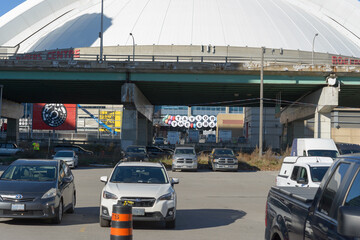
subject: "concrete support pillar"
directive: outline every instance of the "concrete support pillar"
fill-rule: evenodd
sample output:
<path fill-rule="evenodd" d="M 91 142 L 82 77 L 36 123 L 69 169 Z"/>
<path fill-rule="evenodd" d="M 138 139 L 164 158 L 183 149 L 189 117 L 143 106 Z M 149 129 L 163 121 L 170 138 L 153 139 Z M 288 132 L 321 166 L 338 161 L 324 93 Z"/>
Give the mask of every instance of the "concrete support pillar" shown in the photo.
<path fill-rule="evenodd" d="M 7 120 L 7 132 L 6 141 L 10 142 L 14 142 L 17 143 L 19 139 L 19 119 L 15 119 L 9 118 Z"/>
<path fill-rule="evenodd" d="M 125 83 L 122 87 L 121 91 L 122 97 L 122 102 L 124 105 L 122 127 L 122 136 L 121 134 L 122 142 L 121 140 L 122 149 L 125 150 L 127 146 L 132 145 L 149 145 L 152 141 L 152 122 L 154 109 L 150 102 L 146 98 L 136 86 L 135 84 L 131 83 Z"/>
<path fill-rule="evenodd" d="M 124 105 L 123 110 L 122 128 L 121 133 L 121 145 L 123 150 L 125 150 L 128 146 L 132 145 L 137 144 L 137 135 L 138 137 L 137 129 L 138 113 L 135 107 L 136 106 L 128 105 Z"/>
<path fill-rule="evenodd" d="M 153 127 L 153 123 L 147 119 L 147 144 L 150 145 L 152 144 L 153 136 L 154 135 L 153 130 L 154 130 Z"/>
<path fill-rule="evenodd" d="M 148 132 L 147 128 L 148 126 L 146 117 L 138 113 L 138 118 L 137 135 L 137 144 L 140 145 L 147 145 L 148 141 Z"/>
<path fill-rule="evenodd" d="M 328 112 L 322 113 L 317 110 L 315 111 L 314 126 L 314 138 L 331 138 L 331 112 Z"/>
<path fill-rule="evenodd" d="M 190 106 L 188 108 L 188 116 L 192 116 L 192 110 Z"/>

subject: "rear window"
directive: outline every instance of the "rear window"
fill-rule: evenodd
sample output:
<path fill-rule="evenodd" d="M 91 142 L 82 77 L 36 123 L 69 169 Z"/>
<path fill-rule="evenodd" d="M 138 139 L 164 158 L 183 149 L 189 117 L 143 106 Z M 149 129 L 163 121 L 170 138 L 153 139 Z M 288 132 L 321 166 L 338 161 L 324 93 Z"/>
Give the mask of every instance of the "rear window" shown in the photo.
<path fill-rule="evenodd" d="M 338 152 L 334 150 L 308 150 L 308 156 L 319 156 L 335 158 L 338 156 Z"/>
<path fill-rule="evenodd" d="M 313 182 L 321 182 L 325 174 L 329 168 L 330 167 L 310 167 L 311 177 Z"/>

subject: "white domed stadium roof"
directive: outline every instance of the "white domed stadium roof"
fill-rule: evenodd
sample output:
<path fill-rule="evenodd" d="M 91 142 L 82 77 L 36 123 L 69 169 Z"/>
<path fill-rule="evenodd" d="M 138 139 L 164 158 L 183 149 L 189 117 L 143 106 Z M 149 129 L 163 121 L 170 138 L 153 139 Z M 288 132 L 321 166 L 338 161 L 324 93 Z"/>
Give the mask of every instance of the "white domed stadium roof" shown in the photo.
<path fill-rule="evenodd" d="M 132 40 L 128 33 L 133 33 L 137 45 L 191 45 L 238 46 L 278 48 L 308 51 L 312 51 L 312 44 L 314 36 L 318 33 L 314 51 L 360 57 L 360 51 L 359 28 L 357 24 L 346 24 L 346 14 L 330 17 L 331 10 L 320 6 L 324 1 L 318 0 L 312 6 L 308 4 L 309 0 L 138 0 L 104 0 L 104 46 L 131 45 Z M 99 46 L 101 0 L 28 0 L 0 18 L 0 46 L 14 46 L 20 43 L 20 52 L 37 51 L 60 48 Z M 360 8 L 360 3 L 352 8 L 355 14 Z M 345 20 L 339 23 L 339 19 Z M 330 0 L 326 2 L 336 2 Z M 345 0 L 354 2 L 355 0 Z"/>

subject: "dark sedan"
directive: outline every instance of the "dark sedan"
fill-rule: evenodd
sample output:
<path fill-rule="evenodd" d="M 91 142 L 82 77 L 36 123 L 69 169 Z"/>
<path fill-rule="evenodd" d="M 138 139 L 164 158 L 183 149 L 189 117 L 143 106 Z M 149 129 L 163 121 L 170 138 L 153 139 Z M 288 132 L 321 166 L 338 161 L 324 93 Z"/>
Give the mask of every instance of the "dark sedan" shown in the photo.
<path fill-rule="evenodd" d="M 149 160 L 149 156 L 145 146 L 129 146 L 126 148 L 125 157 L 122 159 L 125 161 L 147 161 Z"/>
<path fill-rule="evenodd" d="M 231 149 L 221 148 L 214 148 L 210 154 L 209 153 L 208 162 L 211 169 L 212 167 L 213 171 L 215 171 L 219 170 L 226 171 L 237 171 L 238 169 L 238 161 L 235 154 L 234 153 Z"/>
<path fill-rule="evenodd" d="M 73 213 L 76 202 L 76 193 L 73 174 L 67 164 L 61 160 L 16 160 L 4 171 L 0 178 L 0 218 L 32 218 L 51 219 L 53 223 L 60 223 L 64 212 Z"/>

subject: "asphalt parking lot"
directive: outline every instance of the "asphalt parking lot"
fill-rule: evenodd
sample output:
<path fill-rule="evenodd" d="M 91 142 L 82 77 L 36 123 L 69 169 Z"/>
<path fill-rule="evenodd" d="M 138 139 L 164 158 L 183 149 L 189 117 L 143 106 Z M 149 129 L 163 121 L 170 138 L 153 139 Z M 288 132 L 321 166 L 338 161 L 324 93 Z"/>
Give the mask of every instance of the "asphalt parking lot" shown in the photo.
<path fill-rule="evenodd" d="M 169 172 L 170 177 L 176 177 L 180 179 L 180 184 L 175 187 L 178 195 L 177 218 L 176 228 L 172 230 L 166 230 L 162 224 L 148 223 L 135 223 L 133 235 L 135 240 L 150 239 L 171 239 L 175 240 L 192 239 L 196 240 L 227 239 L 264 239 L 264 232 L 265 204 L 268 190 L 275 182 L 276 172 L 220 172 L 201 171 L 197 172 Z M 103 185 L 99 180 L 100 176 L 109 175 L 112 169 L 108 168 L 80 168 L 73 171 L 75 177 L 77 192 L 77 206 L 74 214 L 65 214 L 62 223 L 58 225 L 52 225 L 45 221 L 35 220 L 24 220 L 0 219 L 0 239 L 32 240 L 83 239 L 109 239 L 110 229 L 99 227 L 98 218 L 100 193 Z"/>

